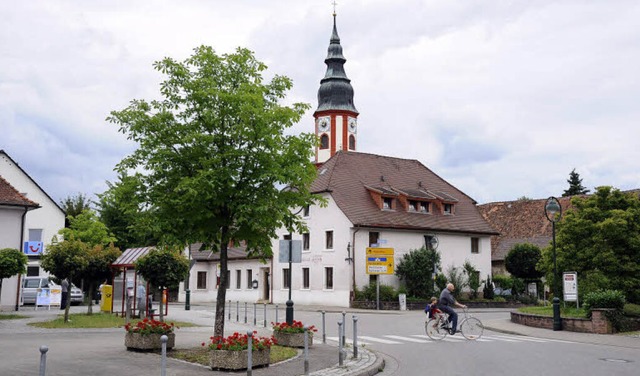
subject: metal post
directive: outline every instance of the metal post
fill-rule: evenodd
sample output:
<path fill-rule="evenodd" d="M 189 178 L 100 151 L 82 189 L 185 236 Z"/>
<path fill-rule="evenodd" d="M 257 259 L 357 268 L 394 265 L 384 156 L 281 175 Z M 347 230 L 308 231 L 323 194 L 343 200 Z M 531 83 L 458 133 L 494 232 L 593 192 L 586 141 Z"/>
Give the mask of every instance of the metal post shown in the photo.
<path fill-rule="evenodd" d="M 345 336 L 346 330 L 346 319 L 345 321 L 346 312 L 344 311 L 342 311 L 342 324 L 343 322 L 342 340 L 343 344 L 346 348 L 346 334 Z"/>
<path fill-rule="evenodd" d="M 264 311 L 263 309 L 264 326 L 266 329 L 267 325 L 267 306 L 265 302 L 263 305 Z"/>
<path fill-rule="evenodd" d="M 249 343 L 247 354 L 248 352 L 247 358 L 248 356 L 247 367 L 247 375 L 250 376 L 252 375 L 252 360 L 253 344 L 253 340 L 252 335 L 253 337 L 253 332 L 251 331 L 247 331 L 248 341 L 248 345 Z"/>
<path fill-rule="evenodd" d="M 166 376 L 166 349 L 167 345 L 168 337 L 167 335 L 162 335 L 160 339 L 161 339 L 162 346 L 161 367 L 161 376 Z"/>
<path fill-rule="evenodd" d="M 239 322 L 239 301 L 237 301 L 236 304 L 236 322 Z"/>
<path fill-rule="evenodd" d="M 308 350 L 308 340 L 309 332 L 308 327 L 304 327 L 304 375 L 309 375 L 309 369 Z"/>
<path fill-rule="evenodd" d="M 244 302 L 244 322 L 246 325 L 247 321 L 247 302 Z"/>
<path fill-rule="evenodd" d="M 553 312 L 553 330 L 558 331 L 562 330 L 562 323 L 560 313 L 560 300 L 558 296 L 560 293 L 560 289 L 557 282 L 558 280 L 557 272 L 556 249 L 555 223 L 556 221 L 552 221 L 552 231 L 553 251 L 554 273 L 554 277 L 553 281 L 554 285 Z"/>
<path fill-rule="evenodd" d="M 357 320 L 358 320 L 357 316 L 353 315 L 352 317 L 353 321 L 353 358 L 357 359 L 358 355 L 357 336 Z"/>
<path fill-rule="evenodd" d="M 288 277 L 288 299 L 286 303 L 286 321 L 288 325 L 292 325 L 294 318 L 294 307 L 293 309 L 294 304 L 292 300 L 292 284 L 291 286 L 292 278 L 292 233 L 289 233 L 289 251 L 288 264 L 289 268 Z"/>
<path fill-rule="evenodd" d="M 276 303 L 275 308 L 275 323 L 276 323 L 280 322 L 278 320 L 278 306 Z"/>
<path fill-rule="evenodd" d="M 231 318 L 231 300 L 229 300 L 228 313 L 228 319 L 230 322 Z"/>
<path fill-rule="evenodd" d="M 131 303 L 131 299 L 128 295 L 128 291 L 127 294 L 125 307 L 126 311 L 125 316 L 125 324 L 129 324 L 130 320 Z"/>
<path fill-rule="evenodd" d="M 380 291 L 379 293 L 380 287 L 380 275 L 376 275 L 376 310 L 380 310 Z"/>
<path fill-rule="evenodd" d="M 185 292 L 185 310 L 190 310 L 190 289 L 186 289 Z"/>
<path fill-rule="evenodd" d="M 257 325 L 257 321 L 256 314 L 257 314 L 256 307 L 257 307 L 256 303 L 253 303 L 253 309 L 254 307 L 253 314 L 253 325 L 255 326 Z"/>
<path fill-rule="evenodd" d="M 48 348 L 46 345 L 42 345 L 39 350 L 41 354 L 40 359 L 40 365 L 39 376 L 45 376 L 46 372 L 46 354 L 48 350 Z"/>
<path fill-rule="evenodd" d="M 326 313 L 323 309 L 322 314 L 322 338 L 323 344 L 326 344 L 326 338 L 325 321 L 325 313 Z"/>
<path fill-rule="evenodd" d="M 338 329 L 339 347 L 339 366 L 343 366 L 343 353 L 342 346 L 343 348 L 342 337 L 342 322 L 338 321 Z"/>

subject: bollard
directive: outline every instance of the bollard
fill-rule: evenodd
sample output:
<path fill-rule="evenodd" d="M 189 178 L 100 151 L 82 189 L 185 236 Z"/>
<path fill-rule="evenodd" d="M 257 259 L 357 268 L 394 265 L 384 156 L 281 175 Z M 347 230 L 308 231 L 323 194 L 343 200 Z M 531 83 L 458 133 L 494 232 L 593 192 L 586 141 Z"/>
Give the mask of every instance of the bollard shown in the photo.
<path fill-rule="evenodd" d="M 257 307 L 256 303 L 253 303 L 253 325 L 255 326 L 257 325 L 257 321 L 256 314 L 257 314 L 256 307 Z"/>
<path fill-rule="evenodd" d="M 304 327 L 304 376 L 309 375 L 309 369 L 308 350 L 308 345 L 309 327 Z"/>
<path fill-rule="evenodd" d="M 276 323 L 280 322 L 278 320 L 278 306 L 276 303 L 275 308 L 275 323 Z"/>
<path fill-rule="evenodd" d="M 130 318 L 131 304 L 131 300 L 127 295 L 126 299 L 125 304 L 126 313 L 125 311 L 125 325 L 130 323 Z"/>
<path fill-rule="evenodd" d="M 353 358 L 357 359 L 358 355 L 357 338 L 357 320 L 358 320 L 357 316 L 353 315 L 352 317 L 353 321 Z"/>
<path fill-rule="evenodd" d="M 267 325 L 267 306 L 265 302 L 263 305 L 264 311 L 263 309 L 264 326 L 266 329 Z"/>
<path fill-rule="evenodd" d="M 253 337 L 253 331 L 247 331 L 248 341 L 248 349 L 247 354 L 248 352 L 247 358 L 248 356 L 247 367 L 247 375 L 250 376 L 252 375 L 252 358 L 253 344 L 253 340 L 252 335 Z"/>
<path fill-rule="evenodd" d="M 342 321 L 343 325 L 342 338 L 343 346 L 346 347 L 346 335 L 345 337 L 346 329 L 346 319 L 345 321 L 346 312 L 344 311 L 342 311 Z"/>
<path fill-rule="evenodd" d="M 46 345 L 42 345 L 39 350 L 41 354 L 40 361 L 40 367 L 39 376 L 45 376 L 46 372 L 46 354 L 48 350 L 48 348 Z"/>
<path fill-rule="evenodd" d="M 325 322 L 325 313 L 326 313 L 323 309 L 322 314 L 322 340 L 323 344 L 326 344 L 326 339 Z"/>
<path fill-rule="evenodd" d="M 229 300 L 228 313 L 228 319 L 230 322 L 231 318 L 231 300 Z"/>
<path fill-rule="evenodd" d="M 166 349 L 167 345 L 168 337 L 167 335 L 163 335 L 160 337 L 162 345 L 161 368 L 161 376 L 166 376 Z"/>
<path fill-rule="evenodd" d="M 236 322 L 239 322 L 239 301 L 237 301 L 236 304 Z"/>
<path fill-rule="evenodd" d="M 247 321 L 247 302 L 244 302 L 244 322 L 246 325 Z"/>
<path fill-rule="evenodd" d="M 343 366 L 343 351 L 342 346 L 343 348 L 342 337 L 342 327 L 343 323 L 339 321 L 338 322 L 338 333 L 339 347 L 338 345 L 339 351 L 339 366 Z"/>

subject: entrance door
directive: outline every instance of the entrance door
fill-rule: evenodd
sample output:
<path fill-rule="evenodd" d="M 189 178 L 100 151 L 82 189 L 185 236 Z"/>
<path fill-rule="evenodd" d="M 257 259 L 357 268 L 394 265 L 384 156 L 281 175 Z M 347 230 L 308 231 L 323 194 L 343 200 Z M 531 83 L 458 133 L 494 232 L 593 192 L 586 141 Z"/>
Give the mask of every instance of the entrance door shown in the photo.
<path fill-rule="evenodd" d="M 261 300 L 268 302 L 270 301 L 270 277 L 269 268 L 261 268 L 262 280 L 262 294 Z"/>

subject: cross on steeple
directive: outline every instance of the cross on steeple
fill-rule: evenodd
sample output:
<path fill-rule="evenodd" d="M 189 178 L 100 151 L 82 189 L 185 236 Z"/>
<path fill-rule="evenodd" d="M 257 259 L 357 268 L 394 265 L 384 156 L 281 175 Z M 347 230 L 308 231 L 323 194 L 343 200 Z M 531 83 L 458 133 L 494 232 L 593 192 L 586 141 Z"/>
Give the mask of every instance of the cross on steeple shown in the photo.
<path fill-rule="evenodd" d="M 333 9 L 333 15 L 335 18 L 336 14 L 336 10 L 337 2 L 334 0 L 332 1 Z"/>

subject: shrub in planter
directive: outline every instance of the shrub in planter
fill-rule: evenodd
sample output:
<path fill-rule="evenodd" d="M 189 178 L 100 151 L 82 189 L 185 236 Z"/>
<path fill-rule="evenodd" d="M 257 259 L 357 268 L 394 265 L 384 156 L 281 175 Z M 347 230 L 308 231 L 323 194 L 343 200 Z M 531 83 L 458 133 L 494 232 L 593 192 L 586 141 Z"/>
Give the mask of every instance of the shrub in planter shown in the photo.
<path fill-rule="evenodd" d="M 133 325 L 129 323 L 124 327 L 126 332 L 125 339 L 125 345 L 128 350 L 147 350 L 162 349 L 161 335 L 167 335 L 168 339 L 166 346 L 167 349 L 172 349 L 175 345 L 174 323 L 168 324 L 163 322 L 146 318 Z"/>
<path fill-rule="evenodd" d="M 278 323 L 272 323 L 272 328 L 274 332 L 274 336 L 277 344 L 282 346 L 291 347 L 296 347 L 300 348 L 304 347 L 304 325 L 299 321 L 294 320 L 291 325 L 287 324 L 286 322 Z M 308 344 L 310 347 L 313 343 L 313 333 L 318 331 L 313 325 L 308 328 Z"/>
<path fill-rule="evenodd" d="M 227 370 L 239 370 L 248 368 L 248 351 L 252 351 L 252 366 L 268 366 L 270 359 L 270 348 L 275 342 L 274 337 L 258 337 L 254 335 L 250 344 L 248 335 L 235 332 L 231 336 L 225 337 L 211 337 L 208 344 L 203 341 L 202 346 L 206 346 L 211 350 L 210 359 L 210 367 L 214 370 L 218 369 Z"/>

